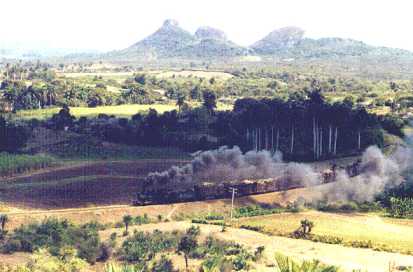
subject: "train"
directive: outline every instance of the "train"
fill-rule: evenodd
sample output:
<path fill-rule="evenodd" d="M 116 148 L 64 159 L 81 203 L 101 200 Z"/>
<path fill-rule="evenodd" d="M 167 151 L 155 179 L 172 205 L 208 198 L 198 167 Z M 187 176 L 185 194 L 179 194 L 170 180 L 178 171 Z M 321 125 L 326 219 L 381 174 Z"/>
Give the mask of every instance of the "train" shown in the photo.
<path fill-rule="evenodd" d="M 283 191 L 300 188 L 304 187 L 300 182 L 291 180 L 283 176 L 265 179 L 233 181 L 229 181 L 220 183 L 214 182 L 204 182 L 198 183 L 182 188 L 167 186 L 160 188 L 155 188 L 152 186 L 145 187 L 144 190 L 138 193 L 132 205 L 141 206 L 155 204 L 164 204 L 207 200 L 214 199 L 221 199 L 230 198 L 235 190 L 237 197 Z M 350 178 L 360 174 L 360 167 L 361 161 L 359 160 L 354 163 L 343 167 L 339 167 L 335 164 L 331 165 L 331 168 L 321 171 L 322 183 L 328 183 L 335 182 L 337 177 L 337 172 L 339 169 L 345 171 Z"/>

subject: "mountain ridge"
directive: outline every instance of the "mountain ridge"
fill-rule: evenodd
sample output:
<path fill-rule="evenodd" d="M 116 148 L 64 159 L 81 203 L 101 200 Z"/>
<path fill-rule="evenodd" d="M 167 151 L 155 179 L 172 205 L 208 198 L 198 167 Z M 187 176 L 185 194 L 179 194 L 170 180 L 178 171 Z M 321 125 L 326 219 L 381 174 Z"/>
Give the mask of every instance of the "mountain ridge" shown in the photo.
<path fill-rule="evenodd" d="M 250 55 L 265 56 L 272 56 L 282 58 L 316 58 L 373 57 L 377 58 L 384 57 L 409 57 L 413 58 L 413 52 L 407 50 L 378 46 L 369 45 L 361 41 L 336 37 L 328 37 L 316 39 L 306 37 L 303 29 L 293 26 L 288 26 L 276 29 L 258 41 L 249 46 L 242 46 L 230 41 L 224 31 L 208 26 L 202 26 L 197 29 L 194 34 L 180 27 L 176 20 L 167 19 L 159 29 L 152 34 L 131 46 L 122 50 L 116 51 L 112 51 L 106 55 L 112 58 L 139 58 L 147 60 L 155 60 L 173 58 L 185 58 L 189 59 L 194 58 L 208 59 L 221 58 L 233 58 Z"/>

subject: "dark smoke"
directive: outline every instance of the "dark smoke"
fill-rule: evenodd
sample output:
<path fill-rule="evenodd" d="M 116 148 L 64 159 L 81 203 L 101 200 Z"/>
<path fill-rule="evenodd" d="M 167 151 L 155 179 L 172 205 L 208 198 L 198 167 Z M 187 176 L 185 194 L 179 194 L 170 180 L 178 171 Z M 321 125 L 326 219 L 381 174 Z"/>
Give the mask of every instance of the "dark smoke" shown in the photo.
<path fill-rule="evenodd" d="M 151 173 L 147 178 L 147 184 L 152 185 L 173 188 L 185 188 L 201 182 L 210 182 L 239 181 L 249 179 L 258 179 L 275 178 L 305 187 L 311 187 L 322 183 L 322 173 L 317 170 L 310 164 L 292 162 L 288 163 L 282 161 L 282 155 L 278 152 L 273 155 L 267 151 L 251 151 L 244 154 L 238 147 L 231 148 L 222 147 L 218 149 L 197 153 L 191 162 L 181 167 L 173 167 L 167 171 Z M 363 153 L 360 169 L 361 174 L 351 179 L 344 170 L 338 170 L 337 175 L 337 181 L 326 186 L 315 187 L 321 192 L 322 198 L 330 201 L 349 200 L 360 202 L 373 200 L 375 196 L 387 187 L 395 186 L 403 182 L 402 174 L 407 168 L 412 154 L 409 149 L 400 147 L 393 155 L 386 157 L 378 147 L 370 147 Z"/>
<path fill-rule="evenodd" d="M 251 151 L 244 154 L 238 147 L 230 148 L 224 146 L 216 150 L 201 152 L 197 153 L 192 161 L 182 167 L 173 167 L 167 171 L 148 174 L 147 180 L 150 184 L 157 185 L 173 184 L 176 186 L 190 184 L 195 184 L 199 182 L 207 182 L 239 181 L 247 179 L 256 179 L 275 178 L 283 176 L 295 181 L 302 181 L 307 185 L 317 184 L 320 178 L 318 174 L 314 172 L 310 166 L 298 163 L 283 163 L 281 154 L 277 152 L 273 155 L 267 151 L 258 151 L 260 152 Z"/>

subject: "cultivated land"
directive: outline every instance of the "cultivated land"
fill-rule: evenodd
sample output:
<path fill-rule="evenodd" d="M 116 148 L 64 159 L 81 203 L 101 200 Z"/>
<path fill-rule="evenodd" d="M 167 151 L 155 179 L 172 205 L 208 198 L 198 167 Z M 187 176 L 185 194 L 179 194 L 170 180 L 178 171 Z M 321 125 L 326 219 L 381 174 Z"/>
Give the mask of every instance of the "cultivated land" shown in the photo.
<path fill-rule="evenodd" d="M 146 214 L 155 222 L 159 215 L 170 221 L 131 228 L 150 232 L 156 229 L 167 231 L 184 230 L 189 227 L 191 219 L 213 214 L 222 214 L 228 217 L 230 213 L 231 201 L 227 199 L 137 207 L 130 206 L 142 184 L 143 179 L 149 172 L 166 170 L 172 166 L 186 163 L 190 155 L 175 148 L 159 148 L 131 146 L 102 142 L 81 154 L 75 148 L 82 145 L 77 142 L 79 135 L 71 135 L 71 132 L 47 130 L 34 131 L 33 138 L 26 147 L 29 152 L 50 153 L 58 158 L 47 168 L 17 175 L 0 177 L 0 212 L 9 215 L 7 227 L 10 231 L 21 225 L 51 217 L 69 220 L 77 224 L 94 221 L 104 224 L 110 224 L 110 228 L 100 233 L 103 239 L 107 239 L 111 233 L 115 232 L 122 236 L 123 228 L 111 228 L 117 223 L 121 222 L 124 215 L 141 216 Z M 220 239 L 235 241 L 252 249 L 260 245 L 265 246 L 265 260 L 255 265 L 256 271 L 273 271 L 274 255 L 277 251 L 300 260 L 309 259 L 318 259 L 325 263 L 340 266 L 345 271 L 360 269 L 364 271 L 389 271 L 389 266 L 413 266 L 413 220 L 405 219 L 390 219 L 378 213 L 331 213 L 309 210 L 296 213 L 286 213 L 235 219 L 231 222 L 225 220 L 230 226 L 223 234 L 219 226 L 201 225 L 202 235 L 213 234 Z M 147 112 L 151 108 L 160 113 L 178 109 L 172 100 L 166 104 L 103 106 L 93 108 L 83 107 L 71 107 L 70 112 L 76 117 L 95 117 L 100 114 L 112 115 L 129 118 L 134 114 Z M 307 189 L 301 189 L 237 198 L 235 202 L 235 208 L 250 205 L 287 205 L 302 197 L 310 199 L 320 195 L 319 187 Z M 302 219 L 310 219 L 314 224 L 313 235 L 337 237 L 348 243 L 355 241 L 371 241 L 374 247 L 383 248 L 407 254 L 374 251 L 370 249 L 352 248 L 348 246 L 317 243 L 306 240 L 286 238 L 289 234 L 298 228 Z M 87 86 L 94 86 L 93 79 L 98 77 L 107 82 L 107 91 L 119 92 L 123 82 L 134 74 L 127 72 L 117 73 L 64 73 L 60 75 Z M 185 78 L 195 78 L 229 80 L 234 76 L 223 72 L 195 71 L 186 70 L 182 71 L 148 71 L 158 79 Z M 59 112 L 60 108 L 45 108 L 47 109 L 18 111 L 13 119 L 28 120 L 34 118 L 44 120 Z M 11 264 L 26 263 L 30 255 L 18 253 L 13 255 L 0 255 L 0 262 Z M 396 136 L 385 133 L 386 152 L 390 152 L 403 141 Z M 325 161 L 312 164 L 317 171 L 328 168 L 333 161 Z M 381 114 L 387 113 L 391 109 L 387 106 L 378 106 L 369 110 Z M 340 165 L 346 165 L 356 161 L 356 157 L 333 160 Z M 326 96 L 332 101 L 344 99 L 346 94 L 331 93 Z M 171 258 L 180 269 L 184 268 L 182 257 L 175 254 Z M 231 110 L 233 105 L 218 103 L 218 110 Z M 241 227 L 259 228 L 260 232 L 243 229 Z M 201 102 L 189 102 L 192 107 L 200 106 Z M 98 272 L 102 269 L 101 265 L 93 268 Z M 200 261 L 192 260 L 191 263 L 199 265 Z M 328 184 L 320 187 L 332 186 Z"/>
<path fill-rule="evenodd" d="M 121 222 L 124 215 L 136 216 L 146 214 L 155 221 L 159 214 L 172 222 L 160 223 L 136 227 L 136 229 L 148 231 L 157 229 L 164 230 L 183 230 L 189 226 L 191 218 L 217 213 L 229 215 L 231 204 L 229 199 L 137 207 L 130 206 L 142 179 L 148 172 L 167 169 L 172 165 L 183 164 L 185 160 L 169 160 L 155 160 L 76 162 L 13 177 L 4 178 L 0 185 L 0 197 L 3 203 L 0 209 L 9 216 L 10 220 L 7 226 L 9 230 L 21 225 L 51 217 L 66 219 L 78 224 L 95 221 L 106 224 Z M 263 227 L 265 234 L 238 228 L 228 228 L 224 234 L 220 232 L 221 227 L 206 225 L 201 226 L 202 235 L 212 234 L 221 239 L 235 241 L 252 249 L 261 245 L 265 246 L 265 260 L 255 265 L 256 271 L 273 271 L 269 266 L 274 262 L 273 256 L 277 252 L 299 259 L 318 259 L 327 264 L 340 265 L 345 272 L 357 269 L 364 271 L 388 271 L 389 264 L 400 266 L 413 266 L 413 256 L 334 245 L 276 236 L 289 234 L 299 226 L 302 219 L 310 219 L 315 225 L 313 232 L 318 235 L 329 235 L 342 238 L 346 241 L 363 240 L 371 240 L 378 245 L 384 245 L 397 251 L 405 252 L 413 247 L 413 220 L 402 220 L 385 218 L 377 214 L 365 214 L 355 213 L 343 214 L 308 211 L 298 213 L 286 213 L 246 218 L 234 219 L 231 226 L 238 227 L 242 225 Z M 318 188 L 302 189 L 236 198 L 235 207 L 250 205 L 269 205 L 280 204 L 285 205 L 294 201 L 300 197 L 310 198 L 319 194 Z M 0 256 L 3 262 L 14 264 L 27 262 L 29 254 L 20 254 Z M 101 231 L 102 238 L 107 238 L 113 231 L 121 234 L 123 228 Z M 171 256 L 178 267 L 183 268 L 182 256 Z M 101 265 L 93 268 L 100 272 Z M 326 167 L 321 162 L 318 167 Z M 192 264 L 200 264 L 194 260 Z"/>
<path fill-rule="evenodd" d="M 138 161 L 77 162 L 73 165 L 65 166 L 43 170 L 13 178 L 5 178 L 0 184 L 0 197 L 2 201 L 17 207 L 32 208 L 72 208 L 89 206 L 123 204 L 129 204 L 134 200 L 136 193 L 140 187 L 141 181 L 149 172 L 165 170 L 174 165 L 178 165 L 184 163 L 184 161 L 174 160 L 141 160 Z"/>
<path fill-rule="evenodd" d="M 318 235 L 324 235 L 342 238 L 344 242 L 361 241 L 371 241 L 375 246 L 385 245 L 394 250 L 398 251 L 409 252 L 413 247 L 413 221 L 409 220 L 384 218 L 374 214 L 338 214 L 310 211 L 311 212 L 281 214 L 239 219 L 236 225 L 240 225 L 257 227 L 261 227 L 264 232 L 283 236 L 288 235 L 298 228 L 297 222 L 306 219 L 311 220 L 315 225 L 312 233 Z"/>
<path fill-rule="evenodd" d="M 81 117 L 96 117 L 100 114 L 114 115 L 117 117 L 122 117 L 129 118 L 134 115 L 138 113 L 142 113 L 147 112 L 151 109 L 155 109 L 158 113 L 162 113 L 174 110 L 178 110 L 178 107 L 174 104 L 146 104 L 142 105 L 134 104 L 132 105 L 104 106 L 94 107 L 96 108 L 84 107 L 70 107 L 71 114 L 78 118 Z M 49 108 L 45 109 L 26 110 L 20 111 L 11 118 L 18 119 L 29 120 L 34 118 L 41 120 L 45 120 L 52 117 L 52 116 L 60 111 L 60 108 Z M 217 108 L 218 111 L 231 110 L 233 105 L 218 103 Z M 197 104 L 192 105 L 197 107 Z"/>
<path fill-rule="evenodd" d="M 375 272 L 382 271 L 389 271 L 389 266 L 413 266 L 413 257 L 396 253 L 380 252 L 369 249 L 352 248 L 339 245 L 333 245 L 269 235 L 243 229 L 229 228 L 223 234 L 220 226 L 200 225 L 203 238 L 210 234 L 219 239 L 230 241 L 235 241 L 251 249 L 261 246 L 265 246 L 264 259 L 254 266 L 256 270 L 251 271 L 273 271 L 274 267 L 268 267 L 274 264 L 274 255 L 279 252 L 300 260 L 318 259 L 324 263 L 341 266 L 344 271 L 352 271 L 356 269 Z M 16 212 L 8 213 L 12 219 L 11 226 L 23 223 L 22 218 L 33 220 L 39 220 L 50 216 L 78 221 L 89 219 L 98 219 L 102 222 L 109 221 L 120 221 L 123 214 L 140 215 L 146 213 L 150 215 L 161 214 L 173 218 L 173 213 L 188 211 L 193 212 L 204 210 L 206 203 L 195 203 L 195 205 L 180 204 L 129 208 L 124 206 L 101 208 L 95 208 L 41 212 Z M 191 224 L 187 221 L 175 221 L 167 223 L 161 223 L 132 227 L 131 230 L 152 231 L 156 229 L 163 231 L 186 230 Z M 399 228 L 405 231 L 413 232 L 413 222 L 409 220 L 399 220 L 365 225 L 365 232 L 369 231 L 369 227 L 376 225 L 377 229 L 392 228 Z M 359 214 L 353 215 L 340 215 L 327 213 L 322 216 L 330 217 L 332 225 L 341 221 L 336 218 L 341 217 L 350 223 L 364 220 L 369 221 L 372 216 Z M 28 254 L 16 254 L 12 256 L 4 255 L 4 262 L 13 264 L 27 262 Z M 111 229 L 100 232 L 101 238 L 106 239 L 115 231 L 120 238 L 123 228 Z M 308 217 L 309 213 L 295 214 L 295 219 L 289 218 L 292 224 L 299 225 L 299 217 Z M 210 207 L 217 208 L 223 204 L 228 205 L 227 201 L 214 201 L 209 203 Z M 175 256 L 174 263 L 183 269 L 182 257 Z M 276 218 L 271 224 L 279 224 Z M 194 259 L 193 264 L 199 264 Z M 100 267 L 95 267 L 98 272 Z"/>

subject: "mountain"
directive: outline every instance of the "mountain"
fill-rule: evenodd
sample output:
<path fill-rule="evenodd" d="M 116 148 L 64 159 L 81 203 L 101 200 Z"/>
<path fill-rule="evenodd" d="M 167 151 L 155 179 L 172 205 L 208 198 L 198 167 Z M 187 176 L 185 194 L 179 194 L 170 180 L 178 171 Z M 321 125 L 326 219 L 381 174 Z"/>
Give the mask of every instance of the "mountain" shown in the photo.
<path fill-rule="evenodd" d="M 228 63 L 250 61 L 268 63 L 274 58 L 290 62 L 293 61 L 298 65 L 309 63 L 321 63 L 328 67 L 335 67 L 340 64 L 344 69 L 355 70 L 360 69 L 360 61 L 364 66 L 369 65 L 372 69 L 385 62 L 383 66 L 406 70 L 413 69 L 413 52 L 400 49 L 373 46 L 357 40 L 332 37 L 315 39 L 306 37 L 303 29 L 293 26 L 288 26 L 274 30 L 260 40 L 248 47 L 244 47 L 232 42 L 222 30 L 207 26 L 199 27 L 193 34 L 182 28 L 176 20 L 167 19 L 157 31 L 142 40 L 123 50 L 114 51 L 97 56 L 91 54 L 79 55 L 73 60 L 80 61 L 83 56 L 86 61 L 101 60 L 117 62 L 154 63 L 164 63 L 175 64 L 184 61 L 222 61 Z M 244 56 L 253 56 L 253 58 L 241 58 Z"/>
<path fill-rule="evenodd" d="M 141 41 L 124 50 L 123 49 L 124 53 L 128 53 L 135 54 L 139 56 L 152 55 L 155 57 L 166 57 L 173 56 L 174 52 L 178 51 L 187 46 L 194 43 L 196 40 L 194 36 L 190 33 L 179 26 L 178 22 L 174 20 L 169 19 L 164 22 L 163 26 L 154 33 Z"/>
<path fill-rule="evenodd" d="M 270 33 L 262 39 L 258 41 L 250 47 L 258 54 L 274 54 L 280 51 L 287 50 L 296 46 L 303 38 L 305 31 L 297 27 L 290 26 L 279 29 L 275 30 Z"/>
<path fill-rule="evenodd" d="M 163 23 L 161 28 L 151 35 L 126 49 L 108 53 L 107 56 L 113 59 L 120 59 L 143 58 L 146 60 L 151 60 L 167 58 L 203 58 L 226 57 L 232 57 L 246 55 L 250 52 L 247 48 L 242 47 L 228 40 L 226 35 L 223 31 L 210 27 L 201 27 L 196 31 L 194 35 L 180 27 L 177 21 L 169 19 Z"/>
<path fill-rule="evenodd" d="M 413 58 L 413 53 L 407 50 L 384 47 L 380 47 L 369 45 L 361 41 L 350 39 L 331 37 L 316 39 L 306 38 L 304 30 L 297 27 L 290 26 L 275 30 L 251 46 L 255 53 L 261 55 L 271 55 L 283 58 L 291 58 L 332 59 L 350 57 L 374 58 L 379 61 L 382 58 Z"/>

